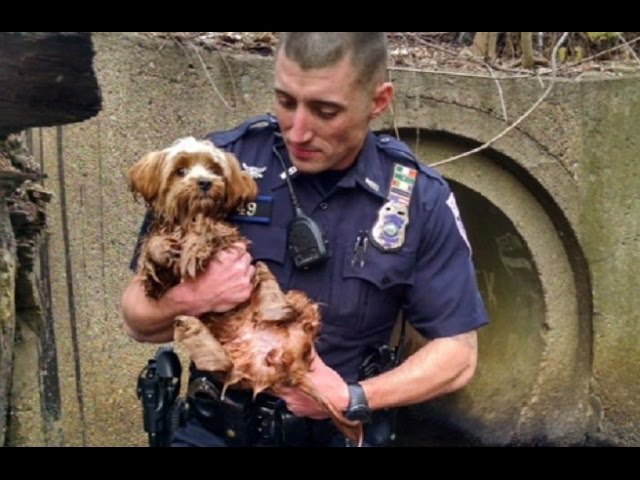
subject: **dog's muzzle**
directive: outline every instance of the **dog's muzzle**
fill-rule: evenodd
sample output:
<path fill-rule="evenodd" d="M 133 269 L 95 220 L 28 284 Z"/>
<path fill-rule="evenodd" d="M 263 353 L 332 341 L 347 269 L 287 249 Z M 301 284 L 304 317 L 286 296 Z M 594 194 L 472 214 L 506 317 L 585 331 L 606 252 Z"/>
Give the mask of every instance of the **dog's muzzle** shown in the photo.
<path fill-rule="evenodd" d="M 202 192 L 206 192 L 211 188 L 212 184 L 212 182 L 208 180 L 200 180 L 197 182 L 199 187 Z"/>

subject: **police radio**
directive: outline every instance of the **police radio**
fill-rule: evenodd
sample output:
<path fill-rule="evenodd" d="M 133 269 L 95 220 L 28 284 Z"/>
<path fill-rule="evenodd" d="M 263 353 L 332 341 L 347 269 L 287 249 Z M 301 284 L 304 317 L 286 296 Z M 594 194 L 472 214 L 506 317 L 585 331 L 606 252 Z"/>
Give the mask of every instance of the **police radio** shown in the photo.
<path fill-rule="evenodd" d="M 294 263 L 297 268 L 304 269 L 316 264 L 320 263 L 329 258 L 326 242 L 318 225 L 309 217 L 305 215 L 299 207 L 294 207 L 296 217 L 288 224 L 288 248 Z"/>
<path fill-rule="evenodd" d="M 288 224 L 287 233 L 288 249 L 293 260 L 295 267 L 301 269 L 306 269 L 312 266 L 323 262 L 329 258 L 328 243 L 324 237 L 317 223 L 303 212 L 296 195 L 285 163 L 282 157 L 274 145 L 273 150 L 280 162 L 284 170 L 285 179 L 288 187 L 295 214 L 295 218 Z"/>

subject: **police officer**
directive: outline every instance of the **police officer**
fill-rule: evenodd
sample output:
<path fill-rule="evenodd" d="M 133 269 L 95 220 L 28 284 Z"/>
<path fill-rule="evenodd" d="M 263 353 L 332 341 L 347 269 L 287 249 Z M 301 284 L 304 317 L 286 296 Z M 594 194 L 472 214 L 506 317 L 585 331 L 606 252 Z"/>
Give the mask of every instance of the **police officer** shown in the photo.
<path fill-rule="evenodd" d="M 249 298 L 254 261 L 265 261 L 285 291 L 294 288 L 305 292 L 321 306 L 322 327 L 316 345 L 317 354 L 308 380 L 350 418 L 365 421 L 366 444 L 381 444 L 370 412 L 421 402 L 464 387 L 474 375 L 477 358 L 477 329 L 488 322 L 477 287 L 470 249 L 451 189 L 438 173 L 419 164 L 407 145 L 386 135 L 374 135 L 368 125 L 388 108 L 393 96 L 393 86 L 386 78 L 387 46 L 384 32 L 283 32 L 275 56 L 275 117 L 265 116 L 248 120 L 236 129 L 208 136 L 216 145 L 234 153 L 260 185 L 258 200 L 232 219 L 252 242 L 251 251 L 225 251 L 196 279 L 171 288 L 158 302 L 145 297 L 139 278 L 134 277 L 122 298 L 126 332 L 138 341 L 159 342 L 171 341 L 175 315 L 226 311 Z M 358 370 L 369 349 L 389 342 L 392 329 L 399 313 L 430 341 L 393 370 L 363 380 Z M 287 231 L 296 214 L 293 195 L 302 212 L 316 224 L 326 251 L 312 250 L 310 264 L 300 266 Z M 211 428 L 200 418 L 192 418 L 176 433 L 175 445 L 222 445 L 231 443 L 222 430 Z M 293 388 L 281 396 L 295 419 L 305 418 L 309 425 L 325 425 L 326 412 L 311 398 Z M 300 444 L 343 445 L 345 440 L 335 431 L 328 435 L 303 438 Z"/>

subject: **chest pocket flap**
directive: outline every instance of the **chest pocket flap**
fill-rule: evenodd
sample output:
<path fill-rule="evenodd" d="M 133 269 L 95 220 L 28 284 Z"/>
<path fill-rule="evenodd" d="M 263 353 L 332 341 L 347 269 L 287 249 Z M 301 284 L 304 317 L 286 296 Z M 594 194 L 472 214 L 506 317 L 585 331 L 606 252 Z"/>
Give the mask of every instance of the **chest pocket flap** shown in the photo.
<path fill-rule="evenodd" d="M 337 275 L 332 286 L 331 317 L 326 319 L 339 329 L 342 335 L 353 338 L 367 339 L 391 330 L 405 297 L 405 290 L 414 283 L 415 252 L 405 249 L 392 253 L 384 253 L 370 247 L 366 252 L 363 263 L 354 260 L 351 249 L 345 251 L 341 272 Z"/>
<path fill-rule="evenodd" d="M 413 284 L 414 278 L 414 269 L 416 262 L 416 255 L 415 251 L 405 249 L 392 253 L 384 253 L 375 248 L 369 247 L 365 253 L 362 264 L 358 260 L 354 261 L 354 255 L 345 255 L 342 273 L 344 278 L 355 278 L 364 280 L 374 285 L 381 290 L 404 284 L 409 285 Z"/>
<path fill-rule="evenodd" d="M 258 224 L 242 224 L 240 227 L 242 234 L 249 238 L 252 243 L 249 250 L 252 256 L 255 261 L 265 261 L 269 264 L 274 263 L 280 265 L 284 263 L 285 259 L 287 242 L 286 229 L 272 225 L 270 226 Z"/>

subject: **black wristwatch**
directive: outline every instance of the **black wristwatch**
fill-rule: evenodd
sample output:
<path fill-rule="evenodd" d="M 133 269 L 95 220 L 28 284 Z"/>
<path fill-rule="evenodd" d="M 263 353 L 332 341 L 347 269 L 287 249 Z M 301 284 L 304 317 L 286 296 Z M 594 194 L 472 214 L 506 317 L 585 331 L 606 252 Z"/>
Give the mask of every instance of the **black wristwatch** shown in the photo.
<path fill-rule="evenodd" d="M 346 419 L 354 421 L 360 421 L 364 423 L 369 422 L 371 418 L 371 409 L 370 409 L 362 386 L 358 383 L 348 384 L 349 398 L 349 403 L 347 408 L 343 413 Z"/>

